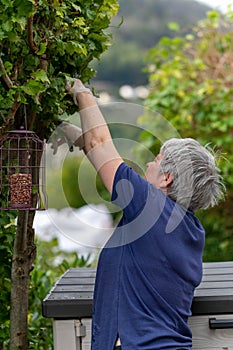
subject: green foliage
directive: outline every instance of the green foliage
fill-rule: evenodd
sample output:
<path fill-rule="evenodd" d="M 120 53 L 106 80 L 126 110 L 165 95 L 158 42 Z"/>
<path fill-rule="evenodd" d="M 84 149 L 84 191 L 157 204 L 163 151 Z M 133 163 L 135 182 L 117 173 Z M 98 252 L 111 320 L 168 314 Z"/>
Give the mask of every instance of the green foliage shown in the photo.
<path fill-rule="evenodd" d="M 29 328 L 29 345 L 28 349 L 43 350 L 53 350 L 52 319 L 43 318 L 41 311 L 42 307 L 42 301 L 50 291 L 52 287 L 65 271 L 71 267 L 90 267 L 89 257 L 80 256 L 75 252 L 64 252 L 59 249 L 57 240 L 53 238 L 50 242 L 38 240 L 37 245 L 37 257 L 35 263 L 34 269 L 31 274 L 30 279 L 29 304 L 29 312 L 28 316 Z M 6 214 L 3 219 L 0 211 L 0 219 L 1 227 L 5 227 L 4 230 L 5 244 L 1 238 L 1 253 L 0 257 L 1 265 L 1 278 L 0 283 L 1 291 L 0 302 L 1 300 L 0 319 L 1 324 L 0 331 L 0 344 L 3 349 L 8 349 L 9 341 L 10 323 L 9 319 L 10 299 L 10 277 L 11 273 L 10 268 L 11 265 L 5 260 L 11 260 L 11 247 L 15 229 L 14 216 L 12 213 L 8 215 L 9 219 L 7 223 Z"/>
<path fill-rule="evenodd" d="M 103 184 L 93 167 L 85 158 L 79 157 L 69 157 L 64 162 L 62 178 L 63 178 L 63 187 L 65 195 L 68 201 L 69 206 L 76 208 L 80 207 L 89 203 L 98 204 L 101 202 L 101 199 L 108 201 L 110 200 L 110 196 L 108 192 L 105 188 Z M 80 170 L 80 165 L 81 167 L 81 173 Z"/>
<path fill-rule="evenodd" d="M 156 47 L 150 50 L 147 58 L 151 92 L 146 102 L 147 109 L 156 111 L 172 124 L 174 130 L 182 137 L 192 137 L 204 144 L 210 143 L 217 151 L 222 152 L 225 158 L 221 157 L 219 162 L 228 190 L 227 200 L 217 208 L 204 213 L 199 213 L 207 232 L 205 258 L 207 260 L 224 260 L 233 259 L 233 241 L 231 233 L 233 225 L 231 211 L 232 206 L 233 162 L 233 145 L 232 140 L 233 124 L 232 107 L 233 85 L 232 75 L 233 44 L 231 39 L 233 34 L 233 11 L 221 17 L 218 12 L 208 12 L 207 18 L 199 23 L 186 37 L 162 38 Z M 164 140 L 169 137 L 173 137 L 173 134 L 167 135 L 161 127 L 161 118 L 149 119 L 147 115 L 140 119 L 153 134 L 153 130 L 160 130 L 161 134 L 160 140 Z M 158 141 L 144 133 L 144 137 L 147 144 L 154 152 L 158 151 L 160 145 Z"/>
<path fill-rule="evenodd" d="M 106 31 L 109 25 L 111 17 L 117 13 L 118 7 L 117 0 L 62 1 L 54 0 L 49 1 L 39 0 L 18 0 L 12 1 L 0 0 L 0 46 L 1 50 L 0 65 L 0 76 L 3 83 L 0 87 L 0 98 L 1 110 L 0 121 L 2 125 L 2 132 L 14 123 L 15 128 L 25 124 L 24 115 L 28 118 L 28 125 L 44 138 L 48 137 L 52 127 L 58 122 L 58 116 L 75 110 L 71 98 L 66 98 L 65 83 L 65 76 L 78 76 L 85 82 L 91 79 L 96 72 L 88 66 L 94 58 L 99 59 L 102 53 L 108 48 L 110 36 Z"/>
<path fill-rule="evenodd" d="M 30 341 L 29 349 L 40 350 L 52 350 L 53 348 L 52 319 L 44 318 L 41 313 L 42 301 L 50 291 L 52 287 L 65 271 L 71 267 L 90 267 L 89 256 L 86 257 L 80 256 L 75 252 L 70 253 L 61 251 L 58 247 L 58 243 L 56 239 L 47 242 L 38 240 L 37 247 L 38 253 L 34 269 L 31 275 L 31 285 L 29 299 L 29 343 Z"/>
<path fill-rule="evenodd" d="M 109 204 L 110 196 L 99 177 L 90 163 L 80 154 L 70 154 L 65 159 L 62 165 L 62 174 L 60 169 L 48 169 L 47 174 L 47 178 L 46 191 L 48 195 L 50 208 L 61 209 L 69 206 L 75 208 L 79 208 L 90 203 L 95 204 L 103 203 L 105 200 Z"/>
<path fill-rule="evenodd" d="M 0 291 L 1 289 L 0 298 L 0 345 L 6 338 L 6 332 L 9 336 L 9 330 L 10 300 L 11 272 L 12 249 L 15 231 L 15 224 L 16 212 L 6 212 L 0 211 L 0 277 Z"/>

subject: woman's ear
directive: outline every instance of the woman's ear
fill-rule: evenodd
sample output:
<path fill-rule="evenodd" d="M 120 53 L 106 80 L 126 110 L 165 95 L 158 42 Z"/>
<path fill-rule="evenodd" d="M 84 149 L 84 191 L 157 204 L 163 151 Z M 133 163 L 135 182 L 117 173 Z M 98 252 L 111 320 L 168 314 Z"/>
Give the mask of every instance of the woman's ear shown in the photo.
<path fill-rule="evenodd" d="M 172 184 L 173 180 L 173 179 L 172 175 L 168 173 L 164 173 L 163 175 L 162 173 L 162 176 L 160 184 L 160 188 L 162 189 L 166 189 Z"/>
<path fill-rule="evenodd" d="M 165 174 L 166 179 L 165 180 L 168 188 L 172 183 L 173 181 L 173 176 L 169 173 Z"/>

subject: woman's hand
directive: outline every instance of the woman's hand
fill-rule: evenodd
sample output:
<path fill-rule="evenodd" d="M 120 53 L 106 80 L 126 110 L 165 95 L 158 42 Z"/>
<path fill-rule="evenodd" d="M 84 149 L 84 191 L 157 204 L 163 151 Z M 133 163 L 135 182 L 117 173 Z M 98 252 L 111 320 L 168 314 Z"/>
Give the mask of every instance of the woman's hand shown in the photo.
<path fill-rule="evenodd" d="M 66 88 L 68 92 L 72 95 L 74 94 L 77 89 L 85 88 L 85 87 L 81 80 L 76 78 L 72 78 L 66 77 Z"/>
<path fill-rule="evenodd" d="M 73 146 L 77 146 L 81 151 L 84 147 L 84 141 L 82 133 L 82 129 L 73 124 L 66 122 L 62 122 L 57 128 L 51 137 L 50 136 L 49 143 L 53 144 L 51 146 L 52 150 L 53 149 L 55 155 L 57 152 L 58 147 L 65 143 L 67 143 L 70 151 L 73 151 Z"/>
<path fill-rule="evenodd" d="M 65 122 L 64 121 L 61 125 L 62 130 L 63 130 L 67 137 L 72 143 L 75 146 L 77 146 L 81 149 L 79 150 L 83 149 L 84 145 L 84 142 L 81 128 L 73 124 Z"/>
<path fill-rule="evenodd" d="M 76 78 L 68 78 L 67 76 L 66 81 L 66 88 L 69 93 L 73 96 L 74 103 L 77 105 L 78 105 L 77 97 L 79 93 L 85 92 L 91 94 L 92 96 L 92 93 L 90 89 L 85 87 L 81 80 Z"/>

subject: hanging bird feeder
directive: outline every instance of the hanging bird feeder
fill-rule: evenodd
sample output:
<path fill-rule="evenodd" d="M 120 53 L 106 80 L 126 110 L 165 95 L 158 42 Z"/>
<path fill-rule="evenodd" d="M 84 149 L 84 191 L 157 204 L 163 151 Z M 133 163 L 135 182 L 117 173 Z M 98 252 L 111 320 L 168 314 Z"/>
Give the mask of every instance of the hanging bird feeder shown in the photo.
<path fill-rule="evenodd" d="M 16 130 L 10 131 L 5 135 L 0 138 L 0 210 L 36 210 L 45 209 L 47 206 L 47 199 L 45 189 L 45 158 L 43 154 L 45 145 L 34 132 L 24 130 L 22 127 L 21 130 Z"/>

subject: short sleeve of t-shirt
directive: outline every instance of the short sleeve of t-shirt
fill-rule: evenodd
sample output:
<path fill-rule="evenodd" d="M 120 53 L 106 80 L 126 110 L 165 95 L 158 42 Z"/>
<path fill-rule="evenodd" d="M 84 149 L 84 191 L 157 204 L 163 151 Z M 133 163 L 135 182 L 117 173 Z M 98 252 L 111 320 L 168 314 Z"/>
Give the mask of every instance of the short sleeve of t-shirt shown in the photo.
<path fill-rule="evenodd" d="M 113 186 L 112 198 L 112 202 L 117 205 L 122 209 L 124 214 L 128 217 L 129 220 L 134 218 L 143 208 L 148 197 L 149 183 L 145 180 L 139 175 L 131 168 L 124 163 L 122 163 L 118 168 L 115 175 Z"/>

